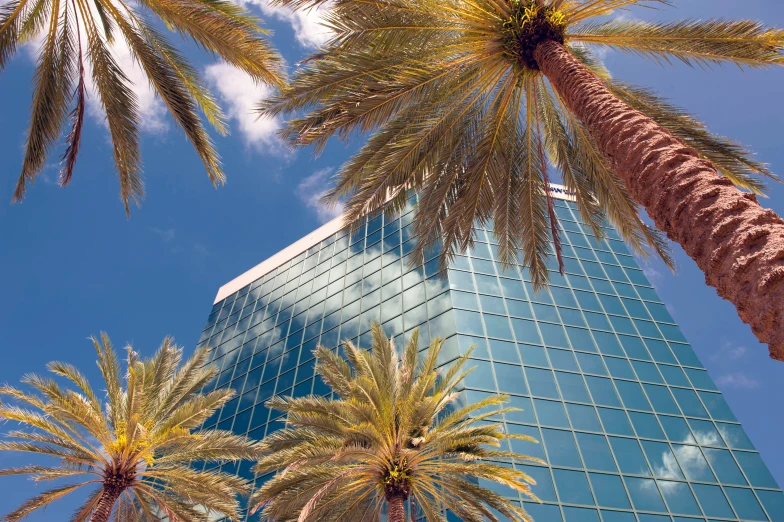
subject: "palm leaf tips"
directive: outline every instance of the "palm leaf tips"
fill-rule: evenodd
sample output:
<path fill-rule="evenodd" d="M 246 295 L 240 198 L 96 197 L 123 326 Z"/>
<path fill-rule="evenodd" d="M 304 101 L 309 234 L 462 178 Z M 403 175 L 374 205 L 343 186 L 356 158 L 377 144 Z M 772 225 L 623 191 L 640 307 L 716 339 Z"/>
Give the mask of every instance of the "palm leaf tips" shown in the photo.
<path fill-rule="evenodd" d="M 268 406 L 288 414 L 286 427 L 270 435 L 260 444 L 265 454 L 255 469 L 259 474 L 275 472 L 251 497 L 252 509 L 261 511 L 262 520 L 379 520 L 384 510 L 393 521 L 407 501 L 431 521 L 444 521 L 446 507 L 467 522 L 498 521 L 501 516 L 517 521 L 530 520 L 518 501 L 513 502 L 472 481 L 478 479 L 499 483 L 529 498 L 535 499 L 529 487 L 534 482 L 517 467 L 523 462 L 539 460 L 505 450 L 509 437 L 500 423 L 483 422 L 488 416 L 511 410 L 502 406 L 505 396 L 492 396 L 477 404 L 464 404 L 458 391 L 470 361 L 467 354 L 456 356 L 450 364 L 441 365 L 443 341 L 435 338 L 420 359 L 416 332 L 400 352 L 378 324 L 373 324 L 371 350 L 359 349 L 349 342 L 344 343 L 345 358 L 321 346 L 316 351 L 316 371 L 339 397 L 331 400 L 316 396 L 270 399 Z"/>
<path fill-rule="evenodd" d="M 206 522 L 218 513 L 232 520 L 240 520 L 240 511 L 237 495 L 250 493 L 246 479 L 217 470 L 215 463 L 257 459 L 260 455 L 255 444 L 245 437 L 221 430 L 197 430 L 207 418 L 224 405 L 234 394 L 224 388 L 203 395 L 198 392 L 215 376 L 215 370 L 207 364 L 206 352 L 200 349 L 188 360 L 183 360 L 182 351 L 167 338 L 153 357 L 143 360 L 129 347 L 124 378 L 121 372 L 118 358 L 107 336 L 103 335 L 93 339 L 106 392 L 103 398 L 94 391 L 85 375 L 71 365 L 59 362 L 50 363 L 49 368 L 53 375 L 66 381 L 73 389 L 60 386 L 56 380 L 32 374 L 24 377 L 21 382 L 31 388 L 30 392 L 8 386 L 0 387 L 0 418 L 14 421 L 21 427 L 5 434 L 0 450 L 26 452 L 60 458 L 59 465 L 49 467 L 36 465 L 0 470 L 0 475 L 28 475 L 37 482 L 70 479 L 71 483 L 55 487 L 25 502 L 2 520 L 16 521 L 70 493 L 86 486 L 94 489 L 72 520 L 107 522 L 113 513 L 114 520 L 152 521 L 160 519 L 152 513 L 165 513 L 172 522 Z M 208 463 L 206 471 L 190 465 L 195 461 Z"/>
<path fill-rule="evenodd" d="M 669 6 L 671 2 L 628 0 L 459 0 L 448 4 L 427 0 L 332 1 L 327 21 L 334 35 L 328 45 L 297 70 L 290 84 L 261 106 L 262 114 L 302 113 L 283 128 L 282 135 L 292 146 L 313 145 L 319 153 L 330 139 L 369 134 L 368 140 L 336 175 L 334 187 L 327 193 L 326 202 L 345 201 L 347 224 L 381 209 L 393 197 L 413 188 L 421 194 L 415 228 L 422 246 L 442 237 L 445 261 L 470 246 L 473 223 L 492 225 L 503 263 L 526 265 L 537 288 L 548 282 L 547 257 L 559 253 L 558 225 L 548 203 L 550 175 L 575 193 L 581 218 L 601 238 L 603 224 L 613 224 L 635 254 L 656 256 L 674 268 L 666 240 L 641 219 L 638 207 L 598 149 L 590 130 L 572 114 L 537 64 L 533 52 L 544 39 L 559 42 L 602 79 L 615 95 L 651 118 L 715 165 L 718 172 L 746 191 L 763 192 L 761 177 L 777 178 L 737 142 L 711 134 L 697 119 L 647 90 L 614 81 L 591 50 L 602 45 L 669 63 L 679 61 L 702 66 L 730 63 L 745 68 L 784 65 L 784 31 L 750 21 L 690 20 L 682 22 L 594 21 L 623 8 Z M 280 0 L 281 5 L 304 9 L 321 3 L 316 0 Z"/>
<path fill-rule="evenodd" d="M 0 69 L 15 53 L 18 46 L 43 32 L 44 36 L 35 74 L 31 120 L 27 135 L 22 171 L 12 201 L 22 201 L 29 185 L 43 169 L 70 116 L 70 128 L 66 135 L 59 184 L 66 185 L 71 180 L 80 148 L 86 101 L 86 82 L 93 82 L 101 108 L 105 113 L 112 141 L 114 159 L 120 181 L 120 197 L 128 213 L 131 203 L 139 204 L 144 195 L 139 146 L 139 128 L 142 123 L 133 84 L 116 62 L 116 46 L 125 46 L 198 154 L 211 181 L 220 185 L 225 179 L 219 156 L 202 120 L 202 114 L 219 133 L 227 132 L 223 114 L 195 68 L 153 25 L 154 18 L 162 20 L 169 28 L 194 41 L 202 48 L 248 74 L 254 81 L 280 87 L 284 83 L 283 60 L 266 39 L 258 20 L 241 7 L 227 1 L 175 0 L 147 0 L 131 5 L 122 0 L 22 0 L 4 5 L 0 14 Z"/>

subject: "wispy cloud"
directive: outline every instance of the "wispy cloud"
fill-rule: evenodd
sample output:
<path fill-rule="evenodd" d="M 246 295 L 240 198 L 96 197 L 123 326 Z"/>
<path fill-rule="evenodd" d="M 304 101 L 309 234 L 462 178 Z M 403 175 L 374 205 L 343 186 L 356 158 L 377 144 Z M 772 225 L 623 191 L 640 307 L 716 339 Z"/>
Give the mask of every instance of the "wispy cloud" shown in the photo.
<path fill-rule="evenodd" d="M 285 156 L 289 153 L 278 137 L 277 132 L 281 126 L 281 121 L 277 118 L 259 118 L 255 108 L 260 101 L 271 94 L 272 88 L 258 84 L 244 72 L 225 63 L 218 63 L 206 67 L 206 77 L 222 101 L 227 116 L 235 122 L 246 144 L 259 152 L 279 156 Z"/>
<path fill-rule="evenodd" d="M 718 350 L 718 351 L 711 356 L 711 360 L 716 361 L 736 361 L 744 357 L 748 350 L 746 346 L 742 345 L 736 345 L 726 341 Z"/>
<path fill-rule="evenodd" d="M 298 198 L 310 209 L 315 212 L 320 222 L 325 223 L 341 215 L 343 209 L 341 204 L 335 207 L 328 207 L 322 204 L 320 200 L 326 191 L 329 183 L 329 177 L 332 173 L 334 169 L 328 167 L 317 170 L 309 176 L 303 179 L 298 185 L 295 192 Z"/>
<path fill-rule="evenodd" d="M 293 28 L 297 41 L 304 47 L 312 49 L 323 45 L 331 37 L 331 32 L 324 24 L 324 18 L 330 8 L 329 4 L 323 4 L 309 9 L 295 10 L 278 6 L 271 6 L 269 0 L 233 0 L 238 3 L 256 5 L 266 17 L 271 16 L 289 23 Z"/>
<path fill-rule="evenodd" d="M 716 380 L 717 384 L 722 387 L 744 389 L 751 389 L 758 388 L 760 384 L 757 380 L 741 372 L 735 372 L 719 376 Z"/>
<path fill-rule="evenodd" d="M 151 231 L 155 234 L 165 243 L 169 243 L 173 241 L 177 232 L 174 228 L 160 229 L 152 226 Z"/>

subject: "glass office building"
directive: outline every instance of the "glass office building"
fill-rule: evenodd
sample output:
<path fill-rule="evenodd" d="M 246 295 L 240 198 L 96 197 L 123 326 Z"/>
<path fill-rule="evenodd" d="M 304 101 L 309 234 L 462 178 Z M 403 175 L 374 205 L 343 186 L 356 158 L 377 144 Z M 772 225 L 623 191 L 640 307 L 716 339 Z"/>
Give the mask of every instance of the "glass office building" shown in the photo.
<path fill-rule="evenodd" d="M 599 243 L 581 223 L 573 203 L 562 195 L 556 202 L 562 230 L 566 275 L 552 272 L 550 289 L 535 294 L 525 269 L 504 270 L 497 261 L 491 231 L 478 228 L 476 246 L 464 257 L 457 257 L 446 272 L 439 273 L 435 250 L 414 269 L 408 258 L 413 249 L 411 226 L 415 201 L 399 217 L 378 216 L 365 221 L 357 232 L 350 234 L 335 220 L 221 288 L 199 343 L 213 348 L 212 361 L 222 369 L 215 386 L 231 386 L 238 396 L 206 424 L 260 439 L 284 425 L 284 420 L 263 405 L 273 395 L 329 394 L 330 390 L 314 374 L 313 349 L 319 344 L 331 347 L 348 338 L 367 347 L 371 321 L 381 322 L 388 334 L 404 339 L 419 327 L 422 347 L 434 336 L 445 338 L 444 363 L 472 345 L 475 370 L 466 381 L 462 400 L 474 401 L 499 392 L 509 394 L 511 405 L 523 410 L 501 418 L 510 432 L 531 435 L 542 444 L 513 441 L 512 450 L 542 458 L 549 466 L 523 466 L 537 482 L 534 491 L 544 503 L 524 503 L 536 522 L 615 522 L 784 521 L 784 494 L 643 272 L 613 230 Z M 223 467 L 255 481 L 248 463 Z"/>

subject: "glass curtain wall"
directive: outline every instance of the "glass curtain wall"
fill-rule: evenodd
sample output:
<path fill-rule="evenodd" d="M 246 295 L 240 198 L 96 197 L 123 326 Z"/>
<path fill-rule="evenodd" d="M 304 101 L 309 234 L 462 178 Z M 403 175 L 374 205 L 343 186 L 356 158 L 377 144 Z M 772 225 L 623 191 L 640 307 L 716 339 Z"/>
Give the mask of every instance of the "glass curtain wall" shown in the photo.
<path fill-rule="evenodd" d="M 477 228 L 477 241 L 467 256 L 458 256 L 445 272 L 439 272 L 436 248 L 416 263 L 410 262 L 413 245 L 412 225 L 415 198 L 398 217 L 379 215 L 363 222 L 356 232 L 339 231 L 214 305 L 198 345 L 212 347 L 211 361 L 222 370 L 213 386 L 231 386 L 238 396 L 205 424 L 260 439 L 284 425 L 284 420 L 263 405 L 273 395 L 329 394 L 329 389 L 314 374 L 313 350 L 319 344 L 334 348 L 345 338 L 368 348 L 370 323 L 376 321 L 403 344 L 414 328 L 419 328 L 421 349 L 434 337 L 447 338 L 441 362 L 448 362 L 472 345 L 474 372 L 467 378 L 461 400 L 475 402 L 488 394 L 505 393 L 520 411 L 499 416 L 509 431 L 533 436 L 540 444 L 512 441 L 512 450 L 544 459 L 550 466 L 522 466 L 537 482 L 534 491 L 544 503 L 524 503 L 536 522 L 638 522 L 761 521 L 784 522 L 784 495 L 722 396 L 644 274 L 614 231 L 598 242 L 580 221 L 573 202 L 555 200 L 562 231 L 565 276 L 551 271 L 551 288 L 535 293 L 526 270 L 499 265 L 491 230 Z M 250 463 L 223 467 L 259 484 L 267 477 L 253 477 Z"/>

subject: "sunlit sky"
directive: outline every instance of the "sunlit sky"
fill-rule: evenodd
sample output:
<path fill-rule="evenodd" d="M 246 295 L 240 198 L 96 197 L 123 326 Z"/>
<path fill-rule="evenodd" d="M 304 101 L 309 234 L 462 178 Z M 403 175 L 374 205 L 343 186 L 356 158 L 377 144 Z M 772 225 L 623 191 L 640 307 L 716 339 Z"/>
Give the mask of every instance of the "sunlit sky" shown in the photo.
<path fill-rule="evenodd" d="M 184 48 L 215 91 L 230 119 L 231 136 L 216 137 L 229 182 L 215 190 L 193 151 L 158 101 L 143 84 L 136 86 L 144 118 L 142 148 L 148 196 L 127 220 L 119 198 L 108 133 L 95 97 L 90 97 L 81 153 L 71 185 L 65 189 L 57 187 L 58 157 L 53 156 L 23 204 L 0 203 L 0 352 L 0 382 L 15 383 L 25 372 L 44 371 L 48 360 L 65 360 L 82 368 L 98 383 L 89 336 L 105 330 L 119 347 L 129 342 L 144 354 L 152 354 L 164 336 L 171 335 L 189 350 L 194 346 L 219 286 L 313 230 L 335 214 L 316 203 L 335 169 L 356 149 L 361 137 L 348 144 L 333 142 L 318 159 L 310 150 L 288 151 L 274 135 L 280 121 L 258 121 L 251 108 L 270 92 L 183 41 Z M 780 484 L 784 484 L 784 447 L 779 439 L 784 426 L 779 399 L 784 395 L 784 363 L 773 362 L 729 304 L 708 287 L 695 264 L 676 247 L 680 270 L 674 274 L 657 262 L 646 267 L 646 272 L 722 391 Z M 781 145 L 784 109 L 781 98 L 784 70 L 740 72 L 737 68 L 693 69 L 679 64 L 668 67 L 609 51 L 605 62 L 616 77 L 654 89 L 697 115 L 715 132 L 742 141 L 784 178 L 784 149 Z M 23 48 L 0 76 L 0 158 L 0 201 L 9 202 L 20 170 L 31 92 L 35 47 Z M 316 13 L 294 14 L 266 6 L 266 0 L 253 0 L 247 5 L 263 17 L 291 69 L 325 38 Z M 659 12 L 644 10 L 627 15 L 670 18 L 746 17 L 784 27 L 784 4 L 778 0 L 674 0 L 677 7 Z M 0 513 L 6 513 L 41 487 L 21 478 L 1 478 Z M 62 520 L 77 506 L 73 498 L 29 518 L 33 521 Z M 784 186 L 776 184 L 763 204 L 784 215 Z M 30 462 L 28 457 L 0 454 L 0 468 Z M 120 49 L 119 60 L 134 79 L 130 57 Z"/>

